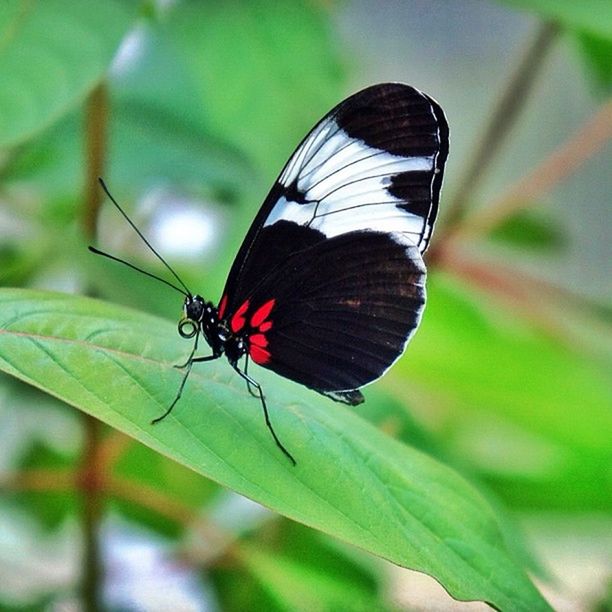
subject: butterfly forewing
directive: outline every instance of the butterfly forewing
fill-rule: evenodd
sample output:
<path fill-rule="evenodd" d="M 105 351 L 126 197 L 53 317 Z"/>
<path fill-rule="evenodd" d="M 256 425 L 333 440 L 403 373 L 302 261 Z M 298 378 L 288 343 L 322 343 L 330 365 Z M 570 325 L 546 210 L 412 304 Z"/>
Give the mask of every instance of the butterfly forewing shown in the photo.
<path fill-rule="evenodd" d="M 419 322 L 425 300 L 425 270 L 421 255 L 427 246 L 435 219 L 444 165 L 448 150 L 448 129 L 442 110 L 432 99 L 406 84 L 380 84 L 361 91 L 334 108 L 316 125 L 294 152 L 268 195 L 246 237 L 231 270 L 219 308 L 221 317 L 227 319 L 233 332 L 246 336 L 251 359 L 286 377 L 341 400 L 356 403 L 362 398 L 355 390 L 380 377 L 399 356 Z"/>

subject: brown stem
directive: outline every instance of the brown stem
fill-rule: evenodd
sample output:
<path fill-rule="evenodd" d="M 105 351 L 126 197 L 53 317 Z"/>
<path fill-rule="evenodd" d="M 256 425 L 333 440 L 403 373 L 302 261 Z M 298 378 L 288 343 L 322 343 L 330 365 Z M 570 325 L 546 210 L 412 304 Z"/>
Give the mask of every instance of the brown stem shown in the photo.
<path fill-rule="evenodd" d="M 474 194 L 510 132 L 526 102 L 530 91 L 547 54 L 559 31 L 558 25 L 546 21 L 540 27 L 533 41 L 526 51 L 502 93 L 471 160 L 468 164 L 463 175 L 459 181 L 457 190 L 449 206 L 444 225 L 444 233 L 452 231 L 462 220 Z"/>
<path fill-rule="evenodd" d="M 82 502 L 82 522 L 84 550 L 82 576 L 80 588 L 83 607 L 86 612 L 97 612 L 103 608 L 101 601 L 101 593 L 103 581 L 103 569 L 100 556 L 99 529 L 104 507 L 103 484 L 103 470 L 101 452 L 102 424 L 92 416 L 83 414 L 85 441 L 81 467 L 78 479 Z M 96 179 L 103 174 L 107 136 L 108 101 L 105 83 L 100 83 L 91 93 L 86 104 L 85 129 L 85 147 L 86 151 L 85 170 L 85 189 L 82 222 L 83 232 L 87 240 L 94 241 L 96 237 L 99 211 L 102 200 L 102 195 Z"/>
<path fill-rule="evenodd" d="M 98 469 L 93 472 L 41 469 L 24 470 L 0 477 L 0 491 L 72 492 L 79 491 L 85 494 L 97 493 L 99 499 L 102 493 L 107 497 L 138 505 L 198 534 L 206 544 L 206 553 L 208 557 L 217 555 L 228 548 L 235 537 L 201 515 L 199 511 L 145 484 L 126 478 L 107 476 L 110 464 L 114 461 L 114 454 L 107 452 L 106 439 L 103 443 L 88 447 L 90 451 L 99 450 L 96 455 L 87 459 L 83 464 L 96 465 Z M 98 515 L 91 513 L 94 525 L 102 508 L 98 505 Z M 92 420 L 98 428 L 101 423 Z M 99 432 L 92 432 L 96 437 Z"/>
<path fill-rule="evenodd" d="M 108 102 L 108 96 L 106 86 L 102 83 L 91 92 L 86 105 L 85 142 L 86 157 L 85 174 L 85 199 L 82 220 L 83 232 L 87 240 L 96 240 L 99 211 L 102 201 L 102 192 L 98 183 L 98 177 L 102 176 L 105 164 L 107 136 Z"/>
<path fill-rule="evenodd" d="M 41 469 L 30 469 L 17 472 L 13 474 L 5 474 L 0 479 L 0 491 L 24 491 L 47 492 L 51 491 L 56 492 L 74 492 L 75 488 L 75 475 L 73 470 Z"/>
<path fill-rule="evenodd" d="M 78 474 L 77 485 L 81 494 L 82 506 L 83 551 L 82 568 L 82 575 L 80 589 L 84 609 L 88 612 L 96 612 L 102 609 L 101 600 L 101 589 L 103 577 L 103 570 L 100 558 L 99 529 L 103 511 L 102 476 L 99 453 L 101 433 L 101 422 L 86 414 L 83 416 L 85 435 L 85 443 L 80 473 Z"/>
<path fill-rule="evenodd" d="M 513 184 L 496 200 L 484 209 L 471 215 L 460 229 L 461 235 L 483 234 L 488 232 L 515 212 L 536 202 L 574 172 L 591 157 L 604 147 L 606 143 L 612 139 L 612 100 L 602 106 L 596 114 L 569 139 L 530 173 Z"/>

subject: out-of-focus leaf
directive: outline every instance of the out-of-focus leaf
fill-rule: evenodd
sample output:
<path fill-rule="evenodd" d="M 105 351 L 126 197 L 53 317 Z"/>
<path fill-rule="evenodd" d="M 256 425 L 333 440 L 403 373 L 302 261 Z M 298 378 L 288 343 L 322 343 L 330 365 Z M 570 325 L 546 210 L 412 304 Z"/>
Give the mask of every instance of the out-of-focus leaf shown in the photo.
<path fill-rule="evenodd" d="M 584 0 L 580 2 L 573 0 L 501 0 L 504 4 L 531 11 L 544 18 L 559 22 L 566 27 L 572 30 L 585 31 L 612 41 L 612 14 L 608 0 Z"/>
<path fill-rule="evenodd" d="M 239 558 L 263 587 L 276 601 L 281 609 L 292 610 L 302 609 L 307 610 L 340 610 L 363 611 L 388 609 L 376 592 L 362 583 L 342 580 L 338 575 L 322 571 L 320 566 L 289 558 L 276 552 L 271 553 L 260 546 L 241 544 L 238 553 Z"/>
<path fill-rule="evenodd" d="M 0 147 L 15 145 L 52 123 L 83 99 L 99 80 L 110 63 L 122 38 L 133 23 L 136 3 L 111 0 L 99 3 L 94 0 L 67 2 L 60 0 L 32 1 L 4 0 L 0 13 L 0 74 L 3 82 L 0 91 Z"/>
<path fill-rule="evenodd" d="M 421 400 L 426 396 L 435 399 L 439 430 L 444 434 L 456 454 L 471 463 L 472 468 L 488 479 L 500 495 L 514 505 L 537 505 L 560 508 L 609 509 L 612 503 L 612 487 L 608 475 L 612 454 L 609 433 L 612 429 L 612 382 L 609 376 L 609 365 L 580 353 L 548 337 L 497 304 L 493 308 L 484 295 L 471 295 L 448 278 L 438 275 L 431 278 L 429 284 L 429 302 L 422 326 L 404 358 L 385 380 L 397 390 L 396 376 L 404 376 L 403 388 L 418 387 Z"/>
<path fill-rule="evenodd" d="M 237 190 L 244 186 L 250 173 L 243 159 L 225 145 L 208 140 L 205 134 L 192 131 L 188 125 L 160 113 L 153 116 L 149 114 L 144 101 L 141 106 L 122 106 L 112 109 L 110 128 L 112 140 L 112 157 L 107 180 L 115 192 L 134 194 L 146 187 L 159 182 L 180 184 L 214 192 Z M 76 214 L 74 195 L 82 188 L 82 141 L 81 127 L 83 119 L 80 112 L 74 112 L 51 128 L 41 137 L 23 147 L 3 172 L 3 181 L 8 184 L 21 182 L 38 189 L 45 202 L 52 204 L 50 212 L 41 207 L 45 215 L 53 214 L 57 201 Z"/>
<path fill-rule="evenodd" d="M 193 3 L 174 12 L 168 26 L 189 70 L 199 96 L 192 103 L 203 108 L 212 132 L 228 139 L 268 174 L 268 181 L 278 172 L 292 150 L 315 121 L 342 97 L 341 80 L 342 71 L 333 50 L 334 42 L 323 4 L 285 0 L 271 4 L 261 0 L 246 3 Z"/>
<path fill-rule="evenodd" d="M 0 286 L 19 286 L 27 284 L 28 279 L 36 272 L 41 260 L 41 254 L 36 246 L 32 248 L 23 244 L 15 243 L 11 243 L 4 244 L 0 243 Z"/>
<path fill-rule="evenodd" d="M 384 580 L 387 576 L 382 562 L 358 549 L 333 539 L 317 531 L 291 521 L 280 519 L 269 525 L 267 530 L 262 530 L 249 543 L 253 546 L 263 545 L 270 553 L 277 552 L 287 559 L 305 566 L 311 565 L 319 571 L 335 577 L 346 584 L 354 584 L 374 595 L 384 590 Z"/>
<path fill-rule="evenodd" d="M 547 218 L 525 211 L 520 211 L 507 219 L 493 230 L 490 235 L 493 240 L 509 244 L 524 249 L 528 249 L 536 251 L 558 251 L 567 245 L 567 237 L 561 227 L 552 218 Z"/>
<path fill-rule="evenodd" d="M 431 574 L 457 599 L 486 601 L 501 609 L 544 610 L 549 607 L 506 550 L 492 510 L 476 490 L 450 469 L 383 434 L 342 406 L 334 404 L 260 368 L 255 372 L 266 391 L 276 431 L 299 462 L 294 468 L 274 444 L 263 423 L 259 405 L 224 361 L 195 368 L 180 404 L 164 422 L 153 427 L 149 422 L 163 411 L 174 397 L 182 376 L 173 366 L 183 355 L 183 345 L 174 334 L 174 326 L 147 315 L 86 298 L 32 291 L 0 289 L 0 369 L 65 400 L 189 467 L 293 519 L 326 532 L 398 564 Z"/>
<path fill-rule="evenodd" d="M 577 39 L 578 45 L 587 67 L 591 76 L 595 91 L 603 97 L 609 96 L 612 91 L 612 37 L 607 38 L 585 33 L 577 33 Z"/>
<path fill-rule="evenodd" d="M 56 598 L 54 594 L 47 595 L 38 595 L 28 599 L 27 603 L 14 601 L 8 598 L 0 599 L 0 612 L 39 612 L 42 610 L 52 609 L 54 603 Z M 0 598 L 4 598 L 4 594 L 0 592 Z"/>
<path fill-rule="evenodd" d="M 50 530 L 57 529 L 68 516 L 77 512 L 78 505 L 74 490 L 56 490 L 53 477 L 53 471 L 66 473 L 75 468 L 73 459 L 36 442 L 21 462 L 19 466 L 20 471 L 27 472 L 38 470 L 44 470 L 48 482 L 46 487 L 44 477 L 39 477 L 39 490 L 16 491 L 8 497 L 23 505 L 27 508 L 27 512 L 37 518 L 41 525 Z"/>
<path fill-rule="evenodd" d="M 181 513 L 192 512 L 194 516 L 200 512 L 206 501 L 217 488 L 215 484 L 192 471 L 143 445 L 130 440 L 129 446 L 113 468 L 113 478 L 121 478 L 123 482 L 134 485 L 133 489 L 137 489 L 140 497 L 125 499 L 125 493 L 114 500 L 114 505 L 125 516 L 139 524 L 144 525 L 168 536 L 175 536 L 181 532 L 189 520 L 186 515 L 181 519 Z M 152 503 L 147 506 L 148 496 L 153 497 Z"/>
<path fill-rule="evenodd" d="M 212 566 L 209 571 L 209 579 L 214 586 L 216 598 L 219 604 L 220 609 L 229 612 L 242 612 L 246 610 L 264 610 L 268 612 L 286 612 L 287 608 L 278 604 L 276 600 L 244 566 L 233 561 L 228 568 L 223 562 Z"/>
<path fill-rule="evenodd" d="M 370 609 L 385 609 L 383 595 L 386 591 L 384 564 L 372 556 L 295 522 L 277 518 L 260 529 L 245 541 L 238 542 L 229 549 L 230 570 L 224 560 L 214 565 L 213 576 L 217 594 L 224 610 L 262 609 L 271 610 L 283 610 L 306 609 L 328 610 L 341 609 L 346 610 L 360 609 L 366 600 L 374 604 Z M 294 569 L 307 575 L 306 582 L 318 582 L 322 576 L 333 577 L 338 589 L 332 593 L 326 592 L 323 584 L 321 592 L 314 588 L 300 606 L 294 605 L 297 593 L 293 594 Z M 255 559 L 248 554 L 251 550 L 261 551 L 266 558 L 277 558 L 280 566 L 268 568 L 260 572 L 253 566 Z M 332 594 L 343 593 L 346 597 L 344 604 L 332 603 Z M 317 605 L 307 606 L 311 599 L 315 599 Z M 288 588 L 291 593 L 287 596 L 284 590 Z"/>

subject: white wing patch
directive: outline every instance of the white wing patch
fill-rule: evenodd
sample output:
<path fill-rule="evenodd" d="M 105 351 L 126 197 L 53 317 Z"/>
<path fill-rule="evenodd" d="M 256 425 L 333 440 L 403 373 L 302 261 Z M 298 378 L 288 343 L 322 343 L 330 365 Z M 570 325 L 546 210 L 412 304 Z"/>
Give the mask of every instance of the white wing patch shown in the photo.
<path fill-rule="evenodd" d="M 406 157 L 368 146 L 364 142 L 351 137 L 339 127 L 334 119 L 330 118 L 318 125 L 292 156 L 279 178 L 282 187 L 297 189 L 301 202 L 292 201 L 283 196 L 275 204 L 265 222 L 266 227 L 282 219 L 309 226 L 331 237 L 357 230 L 368 230 L 394 233 L 408 245 L 418 246 L 430 231 L 425 218 L 399 207 L 406 202 L 391 194 L 387 188 L 391 185 L 392 177 L 405 172 L 433 172 L 435 164 L 435 155 Z"/>

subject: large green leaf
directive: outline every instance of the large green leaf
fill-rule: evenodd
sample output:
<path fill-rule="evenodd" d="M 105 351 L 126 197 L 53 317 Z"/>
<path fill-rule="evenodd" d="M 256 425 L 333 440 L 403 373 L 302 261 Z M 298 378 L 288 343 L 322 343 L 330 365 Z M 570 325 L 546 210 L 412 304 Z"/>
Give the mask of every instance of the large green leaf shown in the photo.
<path fill-rule="evenodd" d="M 569 29 L 583 31 L 612 40 L 612 12 L 609 0 L 583 0 L 579 2 L 572 0 L 501 0 L 506 4 L 534 12 L 542 17 L 559 22 Z"/>
<path fill-rule="evenodd" d="M 133 21 L 135 3 L 116 0 L 67 2 L 63 0 L 3 0 L 0 12 L 0 76 L 2 83 L 0 90 L 0 147 L 17 144 L 51 123 L 80 101 L 102 76 L 112 59 L 122 38 Z"/>
<path fill-rule="evenodd" d="M 494 514 L 482 496 L 456 473 L 427 456 L 384 435 L 351 412 L 264 370 L 255 373 L 265 387 L 276 431 L 299 462 L 294 468 L 275 446 L 264 425 L 257 400 L 249 396 L 242 382 L 222 360 L 194 370 L 183 398 L 171 416 L 157 426 L 149 425 L 152 418 L 159 415 L 173 398 L 182 374 L 171 365 L 183 359 L 190 348 L 176 336 L 172 324 L 145 314 L 80 297 L 16 289 L 0 290 L 0 369 L 78 407 L 187 466 L 291 518 L 331 534 L 401 565 L 431 574 L 457 599 L 486 601 L 500 609 L 541 610 L 549 608 L 521 569 L 512 561 L 503 543 Z"/>

